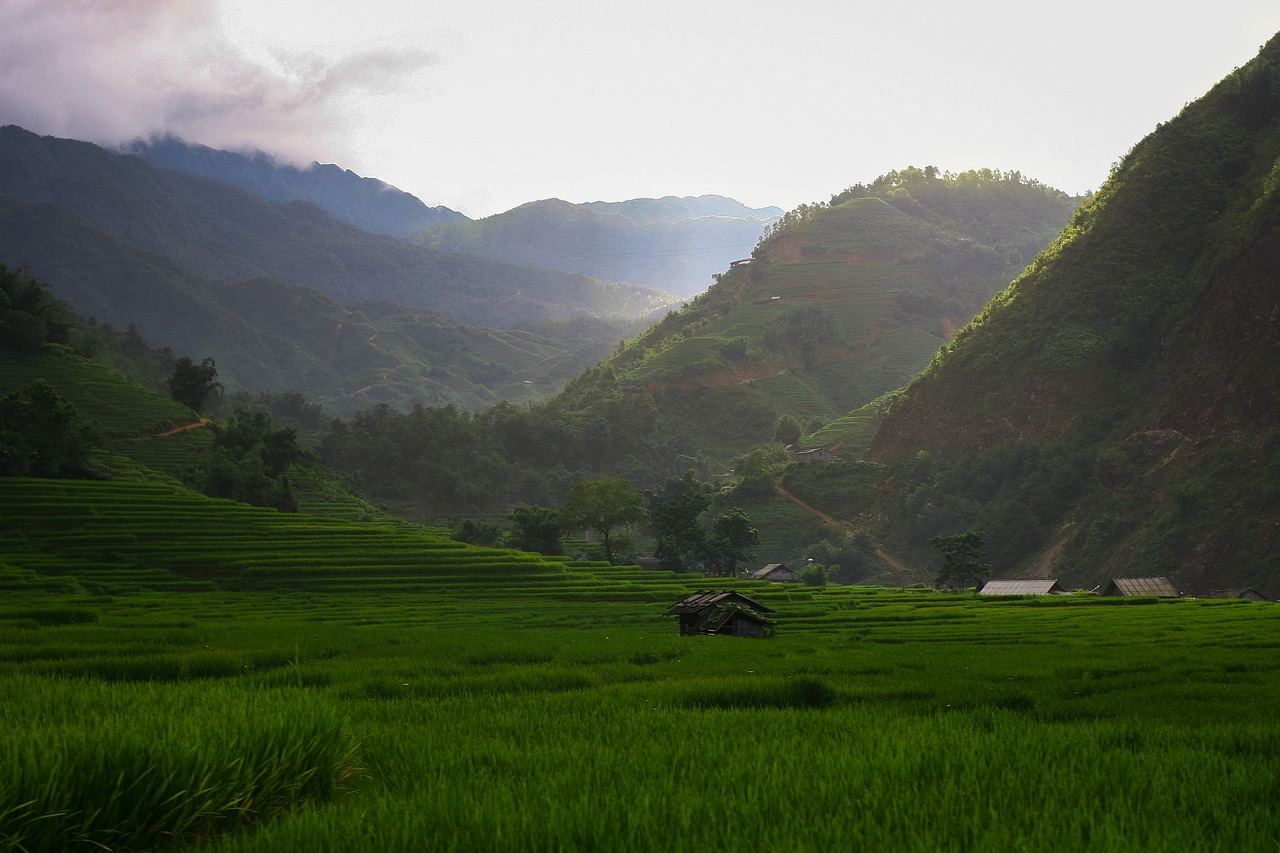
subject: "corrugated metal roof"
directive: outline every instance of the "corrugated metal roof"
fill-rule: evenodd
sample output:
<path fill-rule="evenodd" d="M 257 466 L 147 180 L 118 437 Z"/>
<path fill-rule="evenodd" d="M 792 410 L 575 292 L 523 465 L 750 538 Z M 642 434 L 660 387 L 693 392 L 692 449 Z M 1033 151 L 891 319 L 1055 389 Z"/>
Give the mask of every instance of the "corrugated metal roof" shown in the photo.
<path fill-rule="evenodd" d="M 1180 595 L 1168 579 L 1164 577 L 1153 577 L 1149 578 L 1115 578 L 1104 588 L 1102 595 L 1108 595 L 1171 597 L 1176 597 Z"/>
<path fill-rule="evenodd" d="M 989 580 L 977 594 L 982 595 L 1040 595 L 1065 594 L 1066 590 L 1061 587 L 1056 580 L 1021 580 Z"/>
<path fill-rule="evenodd" d="M 726 601 L 732 601 L 763 612 L 774 612 L 772 609 L 734 590 L 700 590 L 673 604 L 664 615 L 670 615 L 701 611 Z"/>

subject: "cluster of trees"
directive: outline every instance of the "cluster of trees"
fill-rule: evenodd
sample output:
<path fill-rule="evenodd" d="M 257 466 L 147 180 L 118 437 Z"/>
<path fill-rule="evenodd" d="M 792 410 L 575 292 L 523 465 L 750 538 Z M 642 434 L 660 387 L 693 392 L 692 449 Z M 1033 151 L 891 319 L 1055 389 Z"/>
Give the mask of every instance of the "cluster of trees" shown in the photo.
<path fill-rule="evenodd" d="M 18 352 L 40 352 L 50 343 L 67 343 L 70 338 L 72 314 L 64 302 L 55 298 L 41 281 L 29 275 L 22 269 L 12 269 L 0 262 L 0 348 Z"/>
<path fill-rule="evenodd" d="M 215 438 L 204 459 L 202 468 L 196 473 L 194 485 L 207 495 L 232 499 L 259 506 L 268 506 L 289 512 L 296 512 L 298 507 L 288 475 L 292 465 L 308 460 L 309 456 L 298 444 L 296 430 L 292 428 L 274 429 L 270 414 L 238 410 L 226 425 L 214 425 Z"/>
<path fill-rule="evenodd" d="M 836 326 L 830 314 L 814 303 L 787 310 L 770 321 L 764 332 L 764 342 L 769 349 L 780 352 L 795 351 L 799 353 L 806 370 L 812 370 L 823 347 L 829 346 L 837 341 Z"/>
<path fill-rule="evenodd" d="M 74 406 L 59 396 L 49 382 L 38 380 L 32 384 L 0 397 L 0 476 L 63 477 L 90 477 L 88 460 L 93 434 L 92 428 L 81 421 Z"/>
<path fill-rule="evenodd" d="M 736 576 L 739 564 L 751 558 L 754 548 L 759 542 L 758 532 L 746 512 L 739 508 L 730 509 L 711 518 L 708 512 L 713 502 L 710 487 L 687 474 L 681 477 L 673 477 L 648 494 L 648 512 L 651 532 L 655 540 L 654 556 L 660 559 L 664 568 L 678 571 L 700 565 L 713 575 Z"/>

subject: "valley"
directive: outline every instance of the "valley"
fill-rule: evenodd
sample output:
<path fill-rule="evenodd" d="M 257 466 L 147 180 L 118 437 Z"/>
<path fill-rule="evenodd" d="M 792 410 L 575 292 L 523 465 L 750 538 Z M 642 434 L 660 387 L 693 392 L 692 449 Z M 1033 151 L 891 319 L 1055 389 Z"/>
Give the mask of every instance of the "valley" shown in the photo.
<path fill-rule="evenodd" d="M 1280 726 L 1272 710 L 1280 683 L 1280 425 L 1280 35 L 1132 147 L 1096 192 L 1074 197 L 1017 171 L 904 167 L 787 211 L 708 194 L 576 203 L 547 198 L 475 220 L 332 164 L 303 167 L 158 136 L 116 148 L 0 127 L 0 692 L 0 850 L 403 851 L 768 849 L 1273 851 L 1280 839 Z M 1040 589 L 992 590 L 985 581 L 1041 581 Z"/>

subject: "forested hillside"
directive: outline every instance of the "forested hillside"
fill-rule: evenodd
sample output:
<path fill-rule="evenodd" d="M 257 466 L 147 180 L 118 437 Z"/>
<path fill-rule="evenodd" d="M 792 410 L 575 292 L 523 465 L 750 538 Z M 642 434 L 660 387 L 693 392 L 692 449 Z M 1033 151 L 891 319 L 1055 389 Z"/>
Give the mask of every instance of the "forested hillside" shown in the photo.
<path fill-rule="evenodd" d="M 806 205 L 790 212 L 771 227 L 749 258 L 717 276 L 717 284 L 682 311 L 674 312 L 605 362 L 604 370 L 568 387 L 566 400 L 620 392 L 649 394 L 682 451 L 725 458 L 771 438 L 776 420 L 783 415 L 813 429 L 903 386 L 947 340 L 953 328 L 963 325 L 1049 242 L 1073 212 L 1078 201 L 1018 174 L 987 171 L 943 175 L 933 168 L 889 173 L 870 185 L 851 187 L 825 204 Z"/>
<path fill-rule="evenodd" d="M 996 572 L 1060 577 L 1087 586 L 1113 575 L 1167 575 L 1189 592 L 1254 584 L 1278 593 L 1274 568 L 1280 556 L 1280 436 L 1274 419 L 1280 399 L 1280 278 L 1280 38 L 1275 38 L 1251 61 L 1134 147 L 1118 164 L 1106 186 L 1080 210 L 1062 236 L 914 382 L 883 423 L 866 458 L 890 466 L 889 491 L 867 508 L 886 537 L 905 553 L 921 554 L 931 536 L 973 528 L 985 530 Z"/>
<path fill-rule="evenodd" d="M 732 261 L 746 256 L 769 224 L 784 213 L 778 208 L 753 209 L 722 196 L 671 197 L 577 204 L 554 199 L 532 202 L 481 220 L 449 223 L 426 231 L 418 237 L 425 246 L 583 274 L 602 279 L 646 285 L 685 297 L 700 293 L 710 285 L 712 276 L 724 270 Z"/>
<path fill-rule="evenodd" d="M 307 169 L 279 163 L 260 151 L 250 155 L 209 148 L 168 136 L 144 141 L 140 140 L 124 147 L 123 152 L 139 157 L 156 166 L 231 184 L 266 199 L 279 202 L 299 200 L 313 202 L 337 219 L 375 233 L 403 236 L 441 224 L 467 220 L 464 215 L 443 206 L 430 207 L 414 196 L 374 178 L 363 177 L 332 164 L 313 163 Z"/>
<path fill-rule="evenodd" d="M 358 300 L 382 300 L 437 311 L 467 324 L 497 326 L 550 317 L 583 316 L 635 319 L 671 303 L 671 298 L 655 290 L 598 281 L 581 275 L 536 269 L 428 249 L 341 223 L 314 205 L 302 202 L 272 203 L 225 183 L 157 168 L 136 157 L 115 154 L 88 143 L 39 136 L 10 125 L 0 129 L 0 195 L 52 205 L 83 220 L 111 238 L 161 256 L 205 279 L 232 282 L 262 277 L 310 286 L 345 305 Z M 22 233 L 21 222 L 8 230 L 26 238 L 0 247 L 10 265 L 28 264 L 77 309 L 87 311 L 80 292 L 29 260 L 43 234 Z M 90 289 L 104 296 L 122 283 L 90 275 Z M 160 341 L 159 329 L 148 329 L 148 336 Z"/>
<path fill-rule="evenodd" d="M 987 171 L 950 175 L 915 169 L 887 175 L 870 187 L 853 187 L 831 204 L 810 205 L 788 214 L 756 248 L 752 261 L 729 268 L 709 290 L 574 380 L 554 399 L 528 407 L 499 406 L 479 415 L 424 408 L 405 415 L 386 408 L 367 412 L 334 429 L 322 447 L 326 458 L 376 496 L 435 513 L 507 512 L 515 502 L 558 504 L 570 482 L 603 474 L 619 475 L 648 488 L 691 470 L 708 480 L 735 466 L 735 459 L 756 446 L 774 444 L 780 419 L 815 427 L 903 386 L 945 342 L 951 326 L 961 324 L 1002 288 L 1069 217 L 1077 201 L 1024 177 Z M 752 489 L 773 495 L 772 479 L 762 480 L 766 466 L 760 460 L 737 463 Z M 800 528 L 793 513 L 783 523 L 792 531 Z"/>

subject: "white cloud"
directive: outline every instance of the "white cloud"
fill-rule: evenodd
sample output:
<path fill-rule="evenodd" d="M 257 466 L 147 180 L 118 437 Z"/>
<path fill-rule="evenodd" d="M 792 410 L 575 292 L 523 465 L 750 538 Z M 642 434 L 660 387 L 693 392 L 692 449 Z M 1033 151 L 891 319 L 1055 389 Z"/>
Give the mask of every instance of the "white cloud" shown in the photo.
<path fill-rule="evenodd" d="M 45 0 L 8 0 L 0 5 L 0 122 L 17 124 L 38 132 L 111 144 L 165 132 L 217 147 L 258 148 L 297 162 L 331 158 L 350 160 L 355 154 L 350 131 L 366 125 L 385 106 L 381 98 L 389 85 L 429 88 L 429 73 L 446 59 L 439 50 L 391 41 L 390 45 L 313 48 L 255 43 L 232 30 L 218 6 L 199 0 L 176 2 L 112 2 L 50 3 Z"/>

